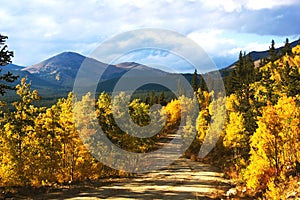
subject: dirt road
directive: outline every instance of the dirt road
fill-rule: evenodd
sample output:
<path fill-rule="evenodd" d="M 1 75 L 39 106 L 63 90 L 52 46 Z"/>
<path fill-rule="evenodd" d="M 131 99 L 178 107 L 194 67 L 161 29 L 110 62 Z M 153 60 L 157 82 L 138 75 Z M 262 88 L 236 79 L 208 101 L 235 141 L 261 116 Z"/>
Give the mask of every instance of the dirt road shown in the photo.
<path fill-rule="evenodd" d="M 223 174 L 218 171 L 218 169 L 210 165 L 192 161 L 184 158 L 180 158 L 171 165 L 163 169 L 140 175 L 134 178 L 130 178 L 112 179 L 104 184 L 103 183 L 90 185 L 73 186 L 55 191 L 50 191 L 49 193 L 36 195 L 32 194 L 30 198 L 37 199 L 68 199 L 72 200 L 79 199 L 219 199 L 229 187 L 228 180 L 223 178 Z"/>
<path fill-rule="evenodd" d="M 82 185 L 73 185 L 69 187 L 53 189 L 47 192 L 37 194 L 31 193 L 25 196 L 20 196 L 14 199 L 67 199 L 71 200 L 84 199 L 152 199 L 220 199 L 229 188 L 230 188 L 229 181 L 224 178 L 222 173 L 217 168 L 210 165 L 198 162 L 195 162 L 185 158 L 180 158 L 166 168 L 139 175 L 133 178 L 114 178 L 107 180 L 103 180 L 95 183 Z M 171 134 L 161 138 L 160 142 L 156 144 L 158 149 L 160 148 L 175 136 Z M 166 157 L 161 156 L 161 159 L 168 159 L 168 155 L 165 155 Z M 174 145 L 178 145 L 175 142 Z M 178 153 L 174 151 L 173 153 Z"/>

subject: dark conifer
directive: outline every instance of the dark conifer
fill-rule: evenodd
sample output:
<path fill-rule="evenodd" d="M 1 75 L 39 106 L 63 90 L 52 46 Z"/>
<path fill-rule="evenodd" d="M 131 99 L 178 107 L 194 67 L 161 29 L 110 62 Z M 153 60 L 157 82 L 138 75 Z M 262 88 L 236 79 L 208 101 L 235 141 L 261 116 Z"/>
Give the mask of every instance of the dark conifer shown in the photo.
<path fill-rule="evenodd" d="M 13 52 L 8 50 L 7 51 L 7 46 L 5 43 L 5 42 L 8 37 L 0 34 L 0 66 L 1 67 L 5 66 L 10 63 L 12 62 L 11 59 L 13 56 Z M 10 72 L 8 70 L 8 72 L 4 74 L 0 74 L 0 94 L 3 95 L 5 94 L 7 90 L 15 89 L 14 88 L 14 87 L 10 85 L 6 84 L 9 83 L 11 83 L 15 81 L 18 77 L 19 76 L 15 76 Z M 2 69 L 0 68 L 0 69 L 0 73 Z"/>
<path fill-rule="evenodd" d="M 273 62 L 272 63 L 276 61 L 278 57 L 276 51 L 275 46 L 275 42 L 276 41 L 272 40 L 271 45 L 271 47 L 269 47 L 269 61 Z"/>
<path fill-rule="evenodd" d="M 198 88 L 202 89 L 200 90 L 203 91 L 208 91 L 208 89 L 205 81 L 202 74 L 201 76 L 200 74 L 200 79 Z"/>
<path fill-rule="evenodd" d="M 196 92 L 198 89 L 198 76 L 196 68 L 195 70 L 191 81 L 191 85 L 194 92 Z"/>
<path fill-rule="evenodd" d="M 290 45 L 289 40 L 290 39 L 286 38 L 285 44 L 283 48 L 281 53 L 283 56 L 286 55 L 292 56 L 292 49 Z"/>

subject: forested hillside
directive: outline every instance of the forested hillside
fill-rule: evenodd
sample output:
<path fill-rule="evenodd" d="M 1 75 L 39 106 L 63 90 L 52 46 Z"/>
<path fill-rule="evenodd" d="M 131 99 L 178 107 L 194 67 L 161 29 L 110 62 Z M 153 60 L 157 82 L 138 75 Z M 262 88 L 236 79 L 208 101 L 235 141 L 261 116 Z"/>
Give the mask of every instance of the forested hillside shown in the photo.
<path fill-rule="evenodd" d="M 290 49 L 288 41 L 280 53 L 274 52 L 274 42 L 270 47 L 269 56 L 261 61 L 260 67 L 256 68 L 250 56 L 246 56 L 241 53 L 236 67 L 226 79 L 227 96 L 223 98 L 213 99 L 214 91 L 208 92 L 203 84 L 199 86 L 196 71 L 192 83 L 197 99 L 192 99 L 183 95 L 168 102 L 149 102 L 138 99 L 131 99 L 129 106 L 129 112 L 133 121 L 140 126 L 146 126 L 150 121 L 150 104 L 159 103 L 163 106 L 157 114 L 156 122 L 161 124 L 161 120 L 166 119 L 163 129 L 153 137 L 147 138 L 138 138 L 130 135 L 119 128 L 116 123 L 112 113 L 111 96 L 103 92 L 96 99 L 92 99 L 89 93 L 81 98 L 75 97 L 71 92 L 67 98 L 60 99 L 50 107 L 38 107 L 34 102 L 39 101 L 40 97 L 37 90 L 31 90 L 28 81 L 24 77 L 16 88 L 17 100 L 12 104 L 13 110 L 7 110 L 5 102 L 1 102 L 0 133 L 0 187 L 23 186 L 42 186 L 88 180 L 96 180 L 103 177 L 124 176 L 129 174 L 124 172 L 111 169 L 95 159 L 84 146 L 82 140 L 92 139 L 94 133 L 83 117 L 79 122 L 86 128 L 76 129 L 73 113 L 81 114 L 92 102 L 96 102 L 95 114 L 99 124 L 109 139 L 118 146 L 128 151 L 140 153 L 145 153 L 153 150 L 157 141 L 166 134 L 177 131 L 180 126 L 182 115 L 186 116 L 182 134 L 183 139 L 197 131 L 197 135 L 189 149 L 185 152 L 185 156 L 192 159 L 196 159 L 200 148 L 207 134 L 217 130 L 211 123 L 222 125 L 222 132 L 216 146 L 210 154 L 204 159 L 221 167 L 240 189 L 241 195 L 271 199 L 283 199 L 299 195 L 300 167 L 300 51 L 300 45 Z M 200 108 L 195 126 L 190 122 L 193 118 L 188 111 L 196 100 Z M 129 98 L 124 92 L 120 92 L 117 99 L 114 99 L 115 106 L 122 105 L 122 100 Z M 215 108 L 226 103 L 226 116 L 217 116 Z M 124 110 L 120 110 L 118 114 L 123 115 Z M 225 125 L 221 122 L 225 118 Z"/>
<path fill-rule="evenodd" d="M 242 186 L 244 194 L 258 196 L 263 195 L 267 199 L 278 199 L 295 198 L 295 193 L 299 196 L 300 154 L 300 109 L 299 105 L 300 85 L 300 45 L 291 49 L 287 40 L 284 48 L 278 53 L 275 52 L 274 41 L 272 41 L 268 57 L 261 60 L 260 67 L 256 68 L 251 60 L 251 57 L 246 57 L 241 53 L 236 67 L 227 78 L 226 83 L 228 95 L 226 99 L 227 113 L 227 118 L 221 142 L 212 155 L 227 171 L 230 176 L 235 180 L 237 185 Z"/>

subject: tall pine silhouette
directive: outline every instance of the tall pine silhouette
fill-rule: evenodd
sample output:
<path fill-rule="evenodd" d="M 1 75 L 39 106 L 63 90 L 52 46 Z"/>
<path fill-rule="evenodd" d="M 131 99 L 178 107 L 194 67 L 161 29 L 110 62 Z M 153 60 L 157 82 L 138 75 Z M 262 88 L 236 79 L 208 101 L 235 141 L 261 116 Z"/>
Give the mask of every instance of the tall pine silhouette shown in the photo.
<path fill-rule="evenodd" d="M 0 34 L 0 67 L 6 66 L 8 64 L 12 62 L 11 59 L 13 56 L 13 52 L 8 50 L 7 47 L 9 47 L 5 44 L 6 40 L 8 37 Z M 5 94 L 7 90 L 10 90 L 15 88 L 10 85 L 7 84 L 15 81 L 18 77 L 19 76 L 15 76 L 10 72 L 8 70 L 8 72 L 4 74 L 0 74 L 0 94 L 3 95 Z M 2 71 L 1 67 L 0 69 L 0 73 Z"/>

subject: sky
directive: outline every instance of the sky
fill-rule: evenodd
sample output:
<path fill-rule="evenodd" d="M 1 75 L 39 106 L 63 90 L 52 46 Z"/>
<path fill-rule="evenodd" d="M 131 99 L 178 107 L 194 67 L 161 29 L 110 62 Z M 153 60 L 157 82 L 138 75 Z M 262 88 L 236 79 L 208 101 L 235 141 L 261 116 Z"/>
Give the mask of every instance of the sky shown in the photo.
<path fill-rule="evenodd" d="M 14 0 L 0 0 L 0 33 L 9 37 L 7 41 L 10 50 L 14 51 L 13 63 L 24 66 L 30 66 L 64 51 L 72 51 L 88 56 L 103 42 L 119 34 L 129 31 L 146 28 L 167 29 L 183 35 L 197 43 L 210 57 L 218 68 L 226 67 L 236 60 L 240 51 L 244 52 L 267 50 L 270 45 L 272 39 L 274 39 L 277 47 L 283 45 L 286 38 L 292 41 L 299 39 L 300 33 L 300 0 L 180 0 L 133 0 L 129 1 L 113 0 L 46 0 L 24 0 L 20 1 Z M 143 62 L 147 58 L 155 59 L 161 54 L 151 51 L 128 56 L 136 62 Z M 182 72 L 187 72 L 191 70 L 184 65 L 177 68 Z M 127 40 L 123 45 L 130 45 L 136 40 Z M 172 57 L 164 60 L 172 63 Z M 162 53 L 165 57 L 169 55 Z"/>

